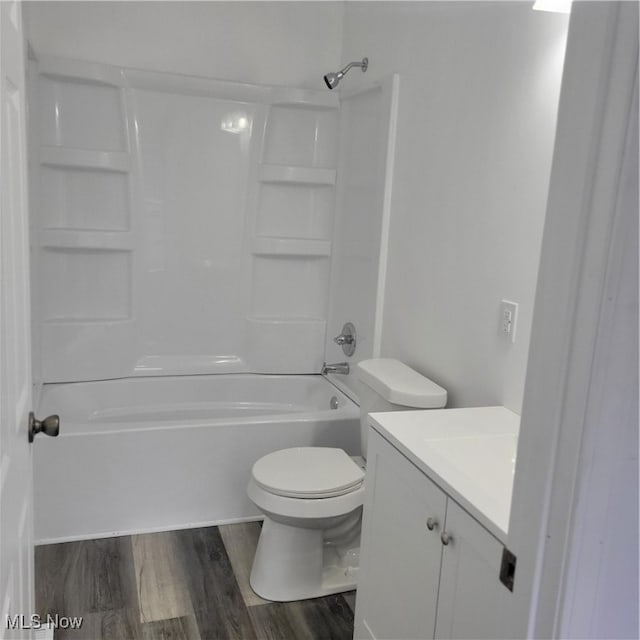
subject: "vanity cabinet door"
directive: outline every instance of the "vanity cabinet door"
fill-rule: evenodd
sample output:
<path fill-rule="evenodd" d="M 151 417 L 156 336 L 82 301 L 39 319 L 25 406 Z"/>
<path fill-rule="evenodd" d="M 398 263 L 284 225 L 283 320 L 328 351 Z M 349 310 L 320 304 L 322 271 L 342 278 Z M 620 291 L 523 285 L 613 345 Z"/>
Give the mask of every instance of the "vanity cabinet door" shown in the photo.
<path fill-rule="evenodd" d="M 446 508 L 446 495 L 378 434 L 370 429 L 369 437 L 363 529 L 355 620 L 354 638 L 401 639 L 433 638 L 442 550 L 440 535 Z M 430 531 L 426 523 L 429 517 L 438 523 Z"/>
<path fill-rule="evenodd" d="M 505 624 L 509 609 L 512 605 L 512 593 L 499 581 L 499 575 L 503 545 L 453 501 L 449 498 L 445 531 L 450 537 L 449 543 L 443 546 L 441 575 L 435 637 L 439 639 L 497 639 L 506 637 Z"/>

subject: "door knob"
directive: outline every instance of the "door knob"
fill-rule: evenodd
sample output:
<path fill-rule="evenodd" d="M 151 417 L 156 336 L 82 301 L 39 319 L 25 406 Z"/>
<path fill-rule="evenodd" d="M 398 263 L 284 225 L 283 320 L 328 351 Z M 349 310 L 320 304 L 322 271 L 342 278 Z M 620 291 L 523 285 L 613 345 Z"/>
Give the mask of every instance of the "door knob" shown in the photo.
<path fill-rule="evenodd" d="M 453 538 L 452 537 L 448 532 L 444 531 L 441 534 L 441 540 L 442 544 L 446 546 L 449 545 Z"/>
<path fill-rule="evenodd" d="M 35 435 L 39 433 L 43 433 L 48 436 L 55 437 L 59 435 L 60 420 L 58 415 L 51 415 L 40 421 L 36 419 L 34 413 L 30 411 L 29 418 L 29 425 L 28 438 L 30 443 L 33 442 Z"/>
<path fill-rule="evenodd" d="M 438 525 L 438 521 L 434 518 L 433 517 L 429 517 L 426 521 L 426 525 L 429 531 L 433 531 L 437 526 Z"/>

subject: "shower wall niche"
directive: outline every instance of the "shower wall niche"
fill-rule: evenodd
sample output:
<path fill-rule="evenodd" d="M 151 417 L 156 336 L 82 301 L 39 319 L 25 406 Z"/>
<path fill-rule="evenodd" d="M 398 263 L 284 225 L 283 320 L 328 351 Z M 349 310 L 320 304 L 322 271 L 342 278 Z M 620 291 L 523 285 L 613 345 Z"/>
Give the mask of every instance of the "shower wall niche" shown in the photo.
<path fill-rule="evenodd" d="M 139 71 L 68 60 L 42 58 L 31 67 L 32 232 L 34 287 L 34 347 L 36 354 L 36 377 L 45 382 L 88 380 L 131 376 L 237 372 L 318 373 L 324 354 L 335 203 L 339 108 L 337 94 L 254 85 Z"/>

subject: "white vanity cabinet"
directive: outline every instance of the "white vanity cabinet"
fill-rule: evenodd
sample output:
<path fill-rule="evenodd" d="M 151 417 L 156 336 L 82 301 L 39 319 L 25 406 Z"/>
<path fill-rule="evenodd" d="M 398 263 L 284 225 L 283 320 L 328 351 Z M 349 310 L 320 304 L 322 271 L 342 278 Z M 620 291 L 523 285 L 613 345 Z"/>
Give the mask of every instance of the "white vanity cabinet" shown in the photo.
<path fill-rule="evenodd" d="M 499 579 L 503 545 L 455 502 L 448 498 L 445 530 L 451 537 L 449 544 L 443 547 L 435 631 L 435 638 L 482 639 L 497 639 L 507 637 L 505 625 L 507 613 L 511 605 L 512 594 Z"/>
<path fill-rule="evenodd" d="M 499 580 L 503 545 L 402 454 L 371 428 L 369 435 L 366 489 L 354 637 L 360 639 L 501 638 L 501 620 L 510 604 L 511 593 Z"/>

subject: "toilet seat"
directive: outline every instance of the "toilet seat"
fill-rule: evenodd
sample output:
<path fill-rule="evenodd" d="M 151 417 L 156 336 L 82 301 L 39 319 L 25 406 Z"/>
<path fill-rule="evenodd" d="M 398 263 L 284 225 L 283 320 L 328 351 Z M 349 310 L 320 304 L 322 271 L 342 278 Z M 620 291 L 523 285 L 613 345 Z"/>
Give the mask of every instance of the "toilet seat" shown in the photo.
<path fill-rule="evenodd" d="M 356 491 L 362 484 L 364 479 L 364 472 L 342 449 L 322 447 L 298 447 L 275 451 L 260 458 L 254 465 L 252 471 L 252 478 L 256 485 L 268 492 L 283 497 L 303 499 L 319 499 L 337 497 Z"/>
<path fill-rule="evenodd" d="M 365 483 L 361 484 L 358 488 L 339 496 L 314 499 L 281 496 L 273 493 L 257 485 L 254 479 L 250 477 L 247 489 L 248 497 L 264 514 L 277 521 L 281 517 L 297 519 L 309 523 L 320 524 L 324 518 L 331 518 L 340 517 L 349 513 L 362 506 L 364 501 Z"/>

